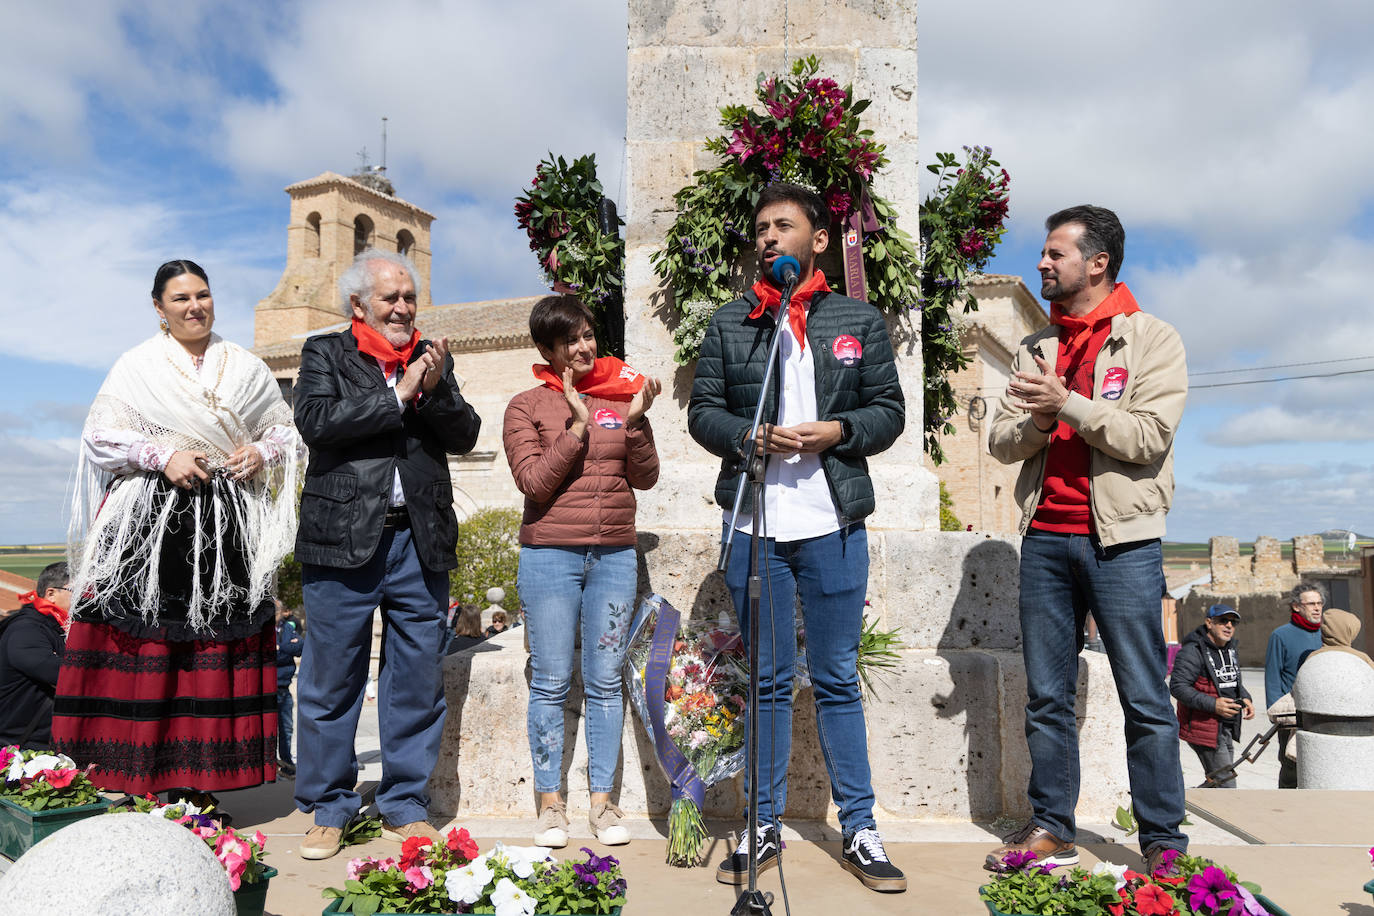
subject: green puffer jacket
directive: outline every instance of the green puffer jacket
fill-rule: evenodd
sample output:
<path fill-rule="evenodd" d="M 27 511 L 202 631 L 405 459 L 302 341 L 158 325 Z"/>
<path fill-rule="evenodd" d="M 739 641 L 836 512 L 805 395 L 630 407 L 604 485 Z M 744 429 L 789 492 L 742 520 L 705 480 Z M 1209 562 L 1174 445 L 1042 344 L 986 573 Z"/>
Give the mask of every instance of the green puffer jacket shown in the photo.
<path fill-rule="evenodd" d="M 874 493 L 865 458 L 889 448 L 905 428 L 905 407 L 887 327 L 881 314 L 868 304 L 833 293 L 817 293 L 808 308 L 806 337 L 814 355 L 818 419 L 847 421 L 850 437 L 822 454 L 822 465 L 840 515 L 847 521 L 857 521 L 874 512 Z M 708 327 L 697 364 L 688 413 L 689 432 L 698 443 L 723 459 L 714 494 L 721 507 L 732 508 L 743 460 L 743 447 L 759 396 L 776 322 L 768 313 L 752 320 L 747 317 L 759 302 L 752 291 L 717 310 Z M 764 417 L 775 416 L 779 380 L 775 374 Z M 746 492 L 741 511 L 752 510 L 751 496 Z"/>

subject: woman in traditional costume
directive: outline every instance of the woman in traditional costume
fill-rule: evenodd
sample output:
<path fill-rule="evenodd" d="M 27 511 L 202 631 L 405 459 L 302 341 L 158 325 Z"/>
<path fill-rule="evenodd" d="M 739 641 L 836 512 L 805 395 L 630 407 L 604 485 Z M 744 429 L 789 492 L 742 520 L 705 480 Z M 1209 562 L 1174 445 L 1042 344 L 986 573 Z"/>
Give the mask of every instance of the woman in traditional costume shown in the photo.
<path fill-rule="evenodd" d="M 533 835 L 537 846 L 561 847 L 567 844 L 569 823 L 561 790 L 565 708 L 575 657 L 574 646 L 580 634 L 590 801 L 589 826 L 603 845 L 622 845 L 630 840 L 620 809 L 611 801 L 614 773 L 620 753 L 623 710 L 621 668 L 632 622 L 637 581 L 635 489 L 650 489 L 658 479 L 659 463 L 651 428 L 645 415 L 662 386 L 611 356 L 598 358 L 592 313 L 574 296 L 559 295 L 542 298 L 531 311 L 530 332 L 546 363 L 532 367 L 539 385 L 512 398 L 504 416 L 503 443 L 515 483 L 525 497 L 518 576 L 519 597 L 524 610 L 532 669 L 527 721 L 539 812 Z"/>
<path fill-rule="evenodd" d="M 271 590 L 276 569 L 295 538 L 296 479 L 302 447 L 277 383 L 261 359 L 213 333 L 214 309 L 206 273 L 192 261 L 177 260 L 159 267 L 151 294 L 162 332 L 120 356 L 95 398 L 84 427 L 68 548 L 73 566 L 73 619 L 55 698 L 53 741 L 81 764 L 94 763 L 93 780 L 110 789 L 137 794 L 172 789 L 201 793 L 253 786 L 276 777 L 275 624 Z"/>

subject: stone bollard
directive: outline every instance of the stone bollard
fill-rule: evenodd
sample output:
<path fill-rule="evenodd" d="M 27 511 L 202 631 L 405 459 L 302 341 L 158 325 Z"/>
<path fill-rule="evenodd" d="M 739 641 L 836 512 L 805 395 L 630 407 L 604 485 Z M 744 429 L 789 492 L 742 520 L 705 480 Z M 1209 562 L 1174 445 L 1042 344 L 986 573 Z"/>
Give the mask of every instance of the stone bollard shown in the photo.
<path fill-rule="evenodd" d="M 233 916 L 236 909 L 226 872 L 203 841 L 182 826 L 160 817 L 129 813 L 94 816 L 62 828 L 32 847 L 0 878 L 0 910 L 9 913 L 120 913 L 141 916 Z"/>
<path fill-rule="evenodd" d="M 482 611 L 482 625 L 484 629 L 491 625 L 494 612 L 504 610 L 501 604 L 505 597 L 505 592 L 503 588 L 499 587 L 492 587 L 487 590 L 485 597 L 488 602 L 488 606 Z"/>
<path fill-rule="evenodd" d="M 1297 749 L 1298 789 L 1374 790 L 1374 668 L 1356 654 L 1337 651 L 1320 651 L 1310 655 L 1298 671 L 1292 693 L 1298 716 Z"/>

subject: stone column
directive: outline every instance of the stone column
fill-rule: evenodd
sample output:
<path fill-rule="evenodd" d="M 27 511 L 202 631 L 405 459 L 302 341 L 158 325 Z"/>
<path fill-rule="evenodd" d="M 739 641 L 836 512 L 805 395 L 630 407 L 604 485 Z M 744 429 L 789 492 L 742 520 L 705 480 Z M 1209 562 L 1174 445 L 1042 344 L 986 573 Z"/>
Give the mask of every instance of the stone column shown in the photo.
<path fill-rule="evenodd" d="M 670 396 L 656 404 L 651 416 L 665 472 L 657 487 L 640 499 L 640 528 L 719 530 L 719 512 L 710 497 L 719 462 L 690 440 L 685 428 L 693 368 L 675 366 L 672 336 L 676 313 L 671 291 L 662 286 L 649 261 L 676 216 L 672 195 L 690 181 L 693 172 L 717 164 L 701 147 L 705 138 L 720 133 L 719 108 L 727 104 L 754 105 L 757 74 L 783 72 L 794 59 L 813 53 L 821 58 L 824 73 L 873 103 L 861 118 L 886 145 L 892 164 L 878 179 L 878 189 L 899 208 L 905 230 L 916 236 L 919 194 L 916 136 L 916 49 L 915 0 L 877 0 L 856 9 L 815 0 L 790 0 L 785 4 L 742 3 L 737 0 L 649 0 L 630 3 L 628 51 L 626 337 L 627 359 L 639 369 L 662 379 Z M 890 321 L 908 408 L 907 431 L 893 448 L 872 461 L 879 507 L 869 528 L 938 529 L 936 477 L 922 465 L 922 388 L 919 329 L 903 318 Z"/>

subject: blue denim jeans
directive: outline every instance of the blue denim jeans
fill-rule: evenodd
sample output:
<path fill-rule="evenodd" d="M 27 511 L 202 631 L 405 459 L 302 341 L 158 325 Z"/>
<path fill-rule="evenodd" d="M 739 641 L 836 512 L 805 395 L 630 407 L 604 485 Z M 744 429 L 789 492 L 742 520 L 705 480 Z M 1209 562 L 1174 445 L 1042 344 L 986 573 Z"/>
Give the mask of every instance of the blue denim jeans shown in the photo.
<path fill-rule="evenodd" d="M 759 820 L 776 824 L 785 810 L 787 772 L 791 750 L 793 685 L 797 644 L 795 610 L 799 597 L 806 631 L 806 658 L 814 693 L 819 740 L 844 834 L 875 825 L 872 812 L 874 801 L 857 665 L 857 656 L 867 585 L 869 560 L 866 527 L 861 522 L 824 536 L 788 542 L 763 539 L 759 545 L 762 586 L 759 623 Z M 747 641 L 749 538 L 736 534 L 725 579 L 735 603 L 741 630 Z"/>
<path fill-rule="evenodd" d="M 278 715 L 278 756 L 281 761 L 289 764 L 293 763 L 292 748 L 292 741 L 294 730 L 294 703 L 288 681 L 286 685 L 279 683 L 277 691 Z"/>
<path fill-rule="evenodd" d="M 537 793 L 561 792 L 565 711 L 572 675 L 576 644 L 580 635 L 584 693 L 589 792 L 613 792 L 613 780 L 621 748 L 623 705 L 621 665 L 628 642 L 637 585 L 636 547 L 632 546 L 525 546 L 520 549 L 518 588 L 528 630 L 532 674 L 527 714 L 527 727 Z"/>
<path fill-rule="evenodd" d="M 1178 728 L 1166 682 L 1166 649 L 1162 633 L 1160 600 L 1165 588 L 1159 539 L 1102 548 L 1093 537 L 1030 530 L 1023 540 L 1020 571 L 1020 619 L 1028 696 L 1025 727 L 1032 765 L 1028 793 L 1035 822 L 1065 841 L 1076 838 L 1075 810 L 1081 781 L 1075 703 L 1078 675 L 1079 634 L 1089 610 L 1095 619 L 1109 660 L 1124 717 L 1129 783 L 1142 851 L 1159 846 L 1186 851 L 1188 838 L 1178 830 L 1184 815 L 1184 788 L 1179 753 Z"/>
<path fill-rule="evenodd" d="M 446 707 L 441 668 L 448 597 L 448 574 L 425 569 L 417 556 L 409 529 L 386 529 L 372 559 L 356 570 L 303 565 L 302 586 L 309 622 L 297 682 L 298 722 L 298 768 L 294 800 L 301 811 L 314 812 L 316 825 L 343 827 L 359 812 L 361 798 L 356 790 L 358 766 L 354 745 L 368 671 L 374 610 L 380 606 L 385 622 L 384 660 L 378 681 L 378 719 L 383 774 L 375 798 L 383 820 L 399 826 L 427 818 L 427 784 L 437 760 Z"/>

